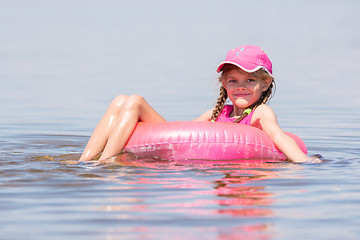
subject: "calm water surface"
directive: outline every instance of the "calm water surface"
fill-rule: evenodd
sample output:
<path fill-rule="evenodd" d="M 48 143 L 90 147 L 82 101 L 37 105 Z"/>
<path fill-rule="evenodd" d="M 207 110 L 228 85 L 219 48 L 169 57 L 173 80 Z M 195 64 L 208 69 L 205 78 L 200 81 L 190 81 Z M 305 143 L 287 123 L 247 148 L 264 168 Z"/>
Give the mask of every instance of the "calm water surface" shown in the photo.
<path fill-rule="evenodd" d="M 251 3 L 235 1 L 179 1 L 80 1 L 13 0 L 0 2 L 0 74 L 2 86 L 0 92 L 0 239 L 277 239 L 360 239 L 360 105 L 358 71 L 360 60 L 359 1 L 302 1 L 298 3 L 258 1 Z M 80 163 L 78 159 L 88 139 L 112 98 L 119 94 L 142 94 L 168 120 L 190 120 L 212 107 L 217 97 L 215 68 L 229 49 L 241 44 L 256 44 L 265 48 L 273 60 L 277 86 L 277 91 L 270 104 L 275 111 L 284 130 L 298 134 L 306 143 L 310 154 L 322 154 L 325 160 L 322 164 L 293 164 L 285 162 L 264 162 L 244 161 L 222 165 L 214 163 L 192 163 L 157 161 L 153 159 L 135 159 L 127 155 L 120 156 L 115 163 L 101 164 L 96 162 Z"/>

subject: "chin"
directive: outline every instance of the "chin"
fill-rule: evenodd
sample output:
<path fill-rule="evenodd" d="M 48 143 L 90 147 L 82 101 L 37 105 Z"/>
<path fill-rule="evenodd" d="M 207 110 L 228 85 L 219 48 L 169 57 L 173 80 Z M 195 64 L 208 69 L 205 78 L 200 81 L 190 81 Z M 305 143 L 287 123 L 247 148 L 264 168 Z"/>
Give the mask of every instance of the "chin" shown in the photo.
<path fill-rule="evenodd" d="M 233 101 L 233 105 L 239 108 L 246 108 L 250 106 L 252 104 L 250 104 L 246 101 L 235 101 L 234 103 Z"/>

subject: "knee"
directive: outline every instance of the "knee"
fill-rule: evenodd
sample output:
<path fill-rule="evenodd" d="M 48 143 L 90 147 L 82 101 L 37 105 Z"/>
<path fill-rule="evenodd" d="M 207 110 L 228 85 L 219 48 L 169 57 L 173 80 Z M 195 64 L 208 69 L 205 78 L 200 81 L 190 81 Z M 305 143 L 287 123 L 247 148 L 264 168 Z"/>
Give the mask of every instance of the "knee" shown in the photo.
<path fill-rule="evenodd" d="M 127 99 L 129 97 L 125 95 L 119 95 L 117 96 L 112 100 L 111 105 L 121 107 Z"/>
<path fill-rule="evenodd" d="M 109 107 L 109 111 L 110 110 L 113 112 L 118 112 L 122 110 L 129 111 L 138 110 L 143 104 L 143 103 L 147 101 L 141 96 L 139 95 L 133 95 L 129 96 L 125 95 L 119 95 L 114 98 Z"/>
<path fill-rule="evenodd" d="M 143 97 L 139 95 L 132 95 L 127 97 L 125 103 L 125 107 L 130 110 L 138 109 L 138 108 L 142 106 L 142 105 L 145 101 L 144 97 Z"/>
<path fill-rule="evenodd" d="M 118 113 L 122 108 L 128 97 L 129 96 L 123 95 L 119 95 L 115 97 L 109 105 L 107 111 L 112 114 L 118 114 Z"/>

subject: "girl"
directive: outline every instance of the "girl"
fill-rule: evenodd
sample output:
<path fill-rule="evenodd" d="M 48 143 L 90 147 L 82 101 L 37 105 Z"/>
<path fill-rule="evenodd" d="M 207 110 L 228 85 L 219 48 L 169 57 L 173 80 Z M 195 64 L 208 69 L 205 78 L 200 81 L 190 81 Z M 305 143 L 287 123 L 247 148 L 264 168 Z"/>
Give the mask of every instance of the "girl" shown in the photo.
<path fill-rule="evenodd" d="M 309 157 L 302 152 L 293 139 L 289 137 L 282 131 L 277 122 L 276 116 L 272 109 L 266 104 L 271 95 L 274 82 L 272 74 L 272 64 L 266 53 L 259 47 L 251 45 L 244 45 L 229 51 L 224 62 L 218 66 L 217 72 L 221 74 L 218 81 L 221 83 L 220 96 L 215 107 L 193 121 L 211 121 L 230 122 L 246 124 L 261 129 L 270 136 L 280 151 L 281 151 L 291 160 L 295 162 L 319 162 L 319 159 L 315 157 Z M 153 122 L 160 122 L 166 120 L 159 114 L 140 96 L 128 96 L 120 95 L 113 100 L 107 110 L 104 116 L 95 129 L 80 159 L 82 161 L 90 160 L 102 152 L 100 160 L 103 160 L 112 157 L 121 152 L 135 128 L 138 121 Z M 228 97 L 233 105 L 224 105 Z"/>

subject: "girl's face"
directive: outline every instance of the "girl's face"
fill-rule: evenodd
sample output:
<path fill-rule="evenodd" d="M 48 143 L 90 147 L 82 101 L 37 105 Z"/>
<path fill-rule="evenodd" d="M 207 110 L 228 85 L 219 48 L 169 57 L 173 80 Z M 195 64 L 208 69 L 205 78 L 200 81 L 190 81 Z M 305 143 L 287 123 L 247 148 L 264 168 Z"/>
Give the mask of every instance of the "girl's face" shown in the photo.
<path fill-rule="evenodd" d="M 223 86 L 227 91 L 228 96 L 234 105 L 235 115 L 240 114 L 244 110 L 256 102 L 261 96 L 263 92 L 267 90 L 270 85 L 272 80 L 270 78 L 266 80 L 257 79 L 246 72 L 239 69 L 233 69 L 226 73 L 225 74 L 222 83 Z"/>

